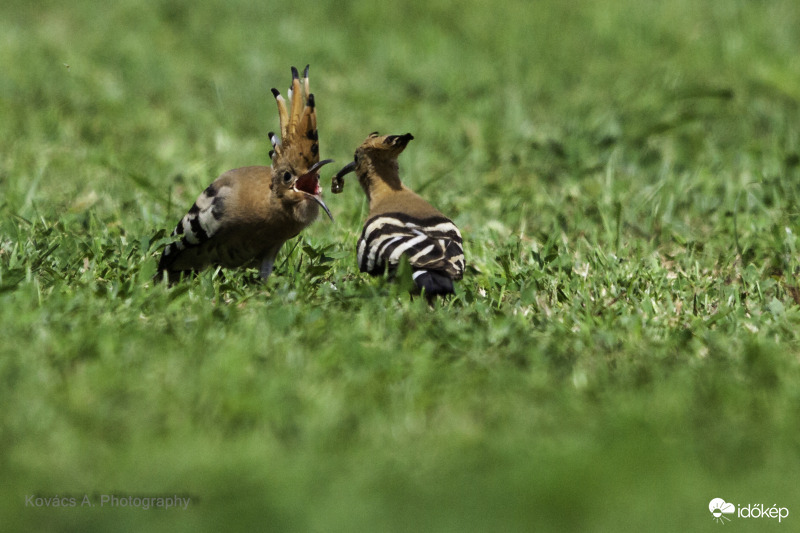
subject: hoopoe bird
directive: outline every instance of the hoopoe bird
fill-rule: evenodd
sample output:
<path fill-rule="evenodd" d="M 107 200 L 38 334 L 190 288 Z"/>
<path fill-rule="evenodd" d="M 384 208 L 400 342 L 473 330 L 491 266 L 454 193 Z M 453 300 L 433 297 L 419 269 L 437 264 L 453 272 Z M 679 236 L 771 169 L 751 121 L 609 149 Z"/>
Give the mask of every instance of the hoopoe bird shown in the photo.
<path fill-rule="evenodd" d="M 410 134 L 381 136 L 376 132 L 371 134 L 355 152 L 354 160 L 332 177 L 332 192 L 338 193 L 343 190 L 345 175 L 354 171 L 369 202 L 369 212 L 357 245 L 357 258 L 360 271 L 375 275 L 381 275 L 388 270 L 391 275 L 397 268 L 402 256 L 407 257 L 412 269 L 414 284 L 430 298 L 454 293 L 453 281 L 461 279 L 465 268 L 465 259 L 460 231 L 451 220 L 402 183 L 399 176 L 398 157 L 414 137 Z"/>
<path fill-rule="evenodd" d="M 333 221 L 330 211 L 322 199 L 318 170 L 332 160 L 320 160 L 314 95 L 309 92 L 308 65 L 301 80 L 296 68 L 292 67 L 292 84 L 286 100 L 277 89 L 271 89 L 279 110 L 280 139 L 272 131 L 268 134 L 272 147 L 270 151 L 271 166 L 249 166 L 225 172 L 203 191 L 171 234 L 179 239 L 166 246 L 158 264 L 157 279 L 162 279 L 165 272 L 171 283 L 183 274 L 195 273 L 209 266 L 233 268 L 258 264 L 262 280 L 266 280 L 272 272 L 276 256 L 284 243 L 297 235 L 317 218 L 321 206 Z"/>

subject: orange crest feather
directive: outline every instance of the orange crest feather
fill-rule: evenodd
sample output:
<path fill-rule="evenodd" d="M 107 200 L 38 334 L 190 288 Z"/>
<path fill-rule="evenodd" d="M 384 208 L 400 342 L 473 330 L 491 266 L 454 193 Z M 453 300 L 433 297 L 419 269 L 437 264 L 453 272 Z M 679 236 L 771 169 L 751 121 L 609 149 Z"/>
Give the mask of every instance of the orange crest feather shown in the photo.
<path fill-rule="evenodd" d="M 288 102 L 277 89 L 271 89 L 277 104 L 280 123 L 280 140 L 273 132 L 269 134 L 272 145 L 271 157 L 274 165 L 280 161 L 287 161 L 298 167 L 298 171 L 307 170 L 319 161 L 319 148 L 314 95 L 310 93 L 308 76 L 309 66 L 305 66 L 302 81 L 296 68 L 292 67 L 292 84 L 288 92 Z"/>

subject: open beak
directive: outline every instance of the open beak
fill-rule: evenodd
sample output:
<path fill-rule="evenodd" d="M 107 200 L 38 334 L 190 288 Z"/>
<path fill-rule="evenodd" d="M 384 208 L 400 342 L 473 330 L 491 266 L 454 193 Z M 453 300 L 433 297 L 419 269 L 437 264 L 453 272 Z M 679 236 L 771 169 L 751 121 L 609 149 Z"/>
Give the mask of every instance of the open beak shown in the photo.
<path fill-rule="evenodd" d="M 344 181 L 343 177 L 347 174 L 355 171 L 356 165 L 355 161 L 352 161 L 344 167 L 332 177 L 332 184 L 331 189 L 332 193 L 337 194 L 342 192 L 344 185 Z"/>
<path fill-rule="evenodd" d="M 305 174 L 297 178 L 292 188 L 298 192 L 303 193 L 306 197 L 315 201 L 321 206 L 332 221 L 334 220 L 329 209 L 321 197 L 321 188 L 319 184 L 319 178 L 318 169 L 325 165 L 333 162 L 332 158 L 316 162 Z"/>

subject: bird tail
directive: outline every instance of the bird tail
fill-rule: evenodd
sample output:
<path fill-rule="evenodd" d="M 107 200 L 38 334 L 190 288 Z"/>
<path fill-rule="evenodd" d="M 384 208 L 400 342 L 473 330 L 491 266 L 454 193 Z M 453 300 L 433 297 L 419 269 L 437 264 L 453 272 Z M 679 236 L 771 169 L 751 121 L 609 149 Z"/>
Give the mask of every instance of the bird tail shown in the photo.
<path fill-rule="evenodd" d="M 412 276 L 416 286 L 425 291 L 426 296 L 446 295 L 454 293 L 454 288 L 453 281 L 448 275 L 432 270 L 428 270 L 418 269 L 413 272 Z"/>
<path fill-rule="evenodd" d="M 310 91 L 308 74 L 310 66 L 306 66 L 301 80 L 298 70 L 292 66 L 292 83 L 287 95 L 288 99 L 283 97 L 279 91 L 273 88 L 272 92 L 277 104 L 280 124 L 280 139 L 272 132 L 268 133 L 272 147 L 270 154 L 274 164 L 280 158 L 290 158 L 294 161 L 300 160 L 309 168 L 319 161 L 319 152 L 317 122 L 314 96 Z"/>

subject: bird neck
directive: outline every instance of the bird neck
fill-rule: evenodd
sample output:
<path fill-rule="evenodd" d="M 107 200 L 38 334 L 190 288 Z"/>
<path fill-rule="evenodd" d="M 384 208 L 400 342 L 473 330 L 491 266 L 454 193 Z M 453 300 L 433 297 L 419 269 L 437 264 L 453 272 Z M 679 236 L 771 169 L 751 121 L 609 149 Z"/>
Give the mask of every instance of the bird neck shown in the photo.
<path fill-rule="evenodd" d="M 404 187 L 399 177 L 399 168 L 396 160 L 370 162 L 366 167 L 365 172 L 359 176 L 359 181 L 371 205 L 390 195 L 403 190 Z"/>

